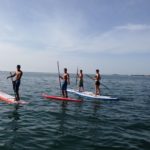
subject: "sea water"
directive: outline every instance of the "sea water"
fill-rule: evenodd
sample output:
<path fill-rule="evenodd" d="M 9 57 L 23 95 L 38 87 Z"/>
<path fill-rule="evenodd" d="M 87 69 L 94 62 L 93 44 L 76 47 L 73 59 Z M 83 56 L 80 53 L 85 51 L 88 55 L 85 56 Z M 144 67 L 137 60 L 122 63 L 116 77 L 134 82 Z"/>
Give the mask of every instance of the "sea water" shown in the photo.
<path fill-rule="evenodd" d="M 46 93 L 50 95 L 60 95 L 60 89 L 59 85 L 58 74 L 48 73 L 24 73 L 20 88 L 21 99 L 30 102 L 26 105 L 18 105 L 10 104 L 0 101 L 0 149 L 5 150 L 24 150 L 28 149 L 35 150 L 150 150 L 150 77 L 146 76 L 109 75 L 102 75 L 102 83 L 110 89 L 108 89 L 101 85 L 101 94 L 120 98 L 116 101 L 109 100 L 105 101 L 84 99 L 74 94 L 69 94 L 70 97 L 83 100 L 82 103 L 69 102 L 65 103 L 61 101 L 49 100 L 43 98 L 41 94 Z M 6 92 L 7 94 L 14 95 L 11 80 L 5 78 L 9 75 L 9 72 L 0 72 L 0 91 Z M 85 90 L 92 91 L 94 92 L 94 81 L 86 77 L 84 79 Z M 70 74 L 71 83 L 68 87 L 73 88 L 77 88 L 76 82 L 76 78 L 74 74 Z"/>

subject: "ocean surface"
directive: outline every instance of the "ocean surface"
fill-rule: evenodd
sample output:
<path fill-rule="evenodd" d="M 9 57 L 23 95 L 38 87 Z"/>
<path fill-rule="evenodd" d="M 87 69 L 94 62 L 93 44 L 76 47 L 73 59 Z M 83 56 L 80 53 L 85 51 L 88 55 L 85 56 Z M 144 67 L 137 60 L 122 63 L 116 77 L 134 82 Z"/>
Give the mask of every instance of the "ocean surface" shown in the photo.
<path fill-rule="evenodd" d="M 50 95 L 60 95 L 58 75 L 49 73 L 24 73 L 20 88 L 21 99 L 22 99 L 30 103 L 29 104 L 23 105 L 8 104 L 0 100 L 0 150 L 79 150 L 150 150 L 150 77 L 146 76 L 108 75 L 102 75 L 102 83 L 109 88 L 109 90 L 103 86 L 101 86 L 102 95 L 108 95 L 119 98 L 119 100 L 95 100 L 78 97 L 77 95 L 69 94 L 70 97 L 83 100 L 82 104 L 73 102 L 62 103 L 62 101 L 48 100 L 43 98 L 41 94 L 46 93 Z M 9 74 L 9 72 L 0 72 L 0 90 L 14 96 L 11 80 L 6 78 Z M 84 80 L 85 84 L 85 89 L 89 91 L 94 91 L 94 82 L 86 76 Z M 76 80 L 75 75 L 71 74 L 71 83 L 70 88 L 76 88 Z"/>

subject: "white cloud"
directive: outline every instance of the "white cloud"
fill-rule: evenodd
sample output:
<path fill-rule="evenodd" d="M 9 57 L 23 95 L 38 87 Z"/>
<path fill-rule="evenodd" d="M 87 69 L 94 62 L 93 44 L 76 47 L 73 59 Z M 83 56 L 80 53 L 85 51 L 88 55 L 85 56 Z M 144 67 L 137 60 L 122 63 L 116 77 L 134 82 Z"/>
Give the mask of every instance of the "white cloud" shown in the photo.
<path fill-rule="evenodd" d="M 150 30 L 150 25 L 140 24 L 128 24 L 124 26 L 118 26 L 114 28 L 117 30 L 122 30 L 135 31 L 139 31 Z"/>
<path fill-rule="evenodd" d="M 21 49 L 27 52 L 27 51 L 31 53 L 32 51 L 37 52 L 37 50 L 44 52 L 49 51 L 49 53 L 54 54 L 69 52 L 73 52 L 78 51 L 85 53 L 116 53 L 114 54 L 121 53 L 123 54 L 128 53 L 145 53 L 149 52 L 150 48 L 150 25 L 134 24 L 129 24 L 121 26 L 117 26 L 106 32 L 94 35 L 80 34 L 80 26 L 74 26 L 75 30 L 71 27 L 71 24 L 64 22 L 61 25 L 60 21 L 59 23 L 45 23 L 40 25 L 41 29 L 36 33 L 37 29 L 30 31 L 30 30 L 19 32 L 16 31 L 16 34 L 13 36 L 14 31 L 9 27 L 5 34 L 4 39 L 8 39 L 5 42 L 1 41 L 1 50 L 7 50 L 9 45 L 11 48 L 9 49 Z M 11 31 L 8 34 L 7 31 Z"/>
<path fill-rule="evenodd" d="M 121 26 L 117 26 L 106 32 L 94 35 L 90 34 L 84 34 L 80 33 L 80 28 L 82 28 L 83 27 L 74 26 L 75 28 L 75 32 L 69 23 L 67 24 L 62 24 L 56 25 L 54 24 L 45 29 L 45 35 L 43 35 L 42 41 L 50 48 L 59 52 L 67 52 L 65 51 L 72 52 L 79 51 L 85 53 L 116 53 L 114 54 L 121 53 L 135 53 L 133 52 L 140 53 L 144 53 L 149 52 L 150 46 L 150 26 L 148 25 L 136 24 L 129 24 Z"/>
<path fill-rule="evenodd" d="M 105 32 L 102 34 L 97 35 L 90 37 L 87 40 L 86 38 L 82 40 L 83 41 L 79 44 L 78 45 L 80 46 L 79 49 L 81 48 L 81 50 L 87 52 L 87 51 L 93 53 L 93 52 L 98 53 L 96 52 L 102 53 L 100 52 L 109 53 L 116 53 L 114 54 L 121 53 L 135 53 L 133 52 L 140 53 L 145 53 L 150 52 L 150 26 L 148 25 L 132 24 L 128 25 L 114 27 L 112 30 Z"/>

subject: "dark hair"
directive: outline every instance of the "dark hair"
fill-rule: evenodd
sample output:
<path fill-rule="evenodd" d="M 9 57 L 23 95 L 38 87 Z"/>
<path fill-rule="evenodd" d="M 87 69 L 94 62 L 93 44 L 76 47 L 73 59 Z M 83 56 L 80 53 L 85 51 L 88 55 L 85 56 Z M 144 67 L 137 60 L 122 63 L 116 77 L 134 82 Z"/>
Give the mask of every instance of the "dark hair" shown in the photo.
<path fill-rule="evenodd" d="M 21 68 L 21 66 L 19 65 L 17 65 L 17 68 Z"/>

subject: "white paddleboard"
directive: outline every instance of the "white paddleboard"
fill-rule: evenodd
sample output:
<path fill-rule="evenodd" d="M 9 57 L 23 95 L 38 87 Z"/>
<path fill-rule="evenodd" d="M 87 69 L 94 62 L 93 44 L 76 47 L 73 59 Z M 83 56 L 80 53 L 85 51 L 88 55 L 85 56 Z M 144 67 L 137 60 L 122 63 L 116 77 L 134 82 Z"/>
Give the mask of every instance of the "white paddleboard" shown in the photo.
<path fill-rule="evenodd" d="M 68 92 L 76 94 L 80 96 L 93 99 L 106 100 L 117 100 L 118 98 L 108 96 L 96 95 L 92 92 L 87 91 L 81 92 L 80 92 L 77 90 L 71 89 L 67 89 Z"/>
<path fill-rule="evenodd" d="M 27 104 L 29 103 L 23 100 L 16 101 L 14 96 L 12 96 L 6 93 L 0 91 L 0 100 L 4 101 L 11 104 Z"/>

